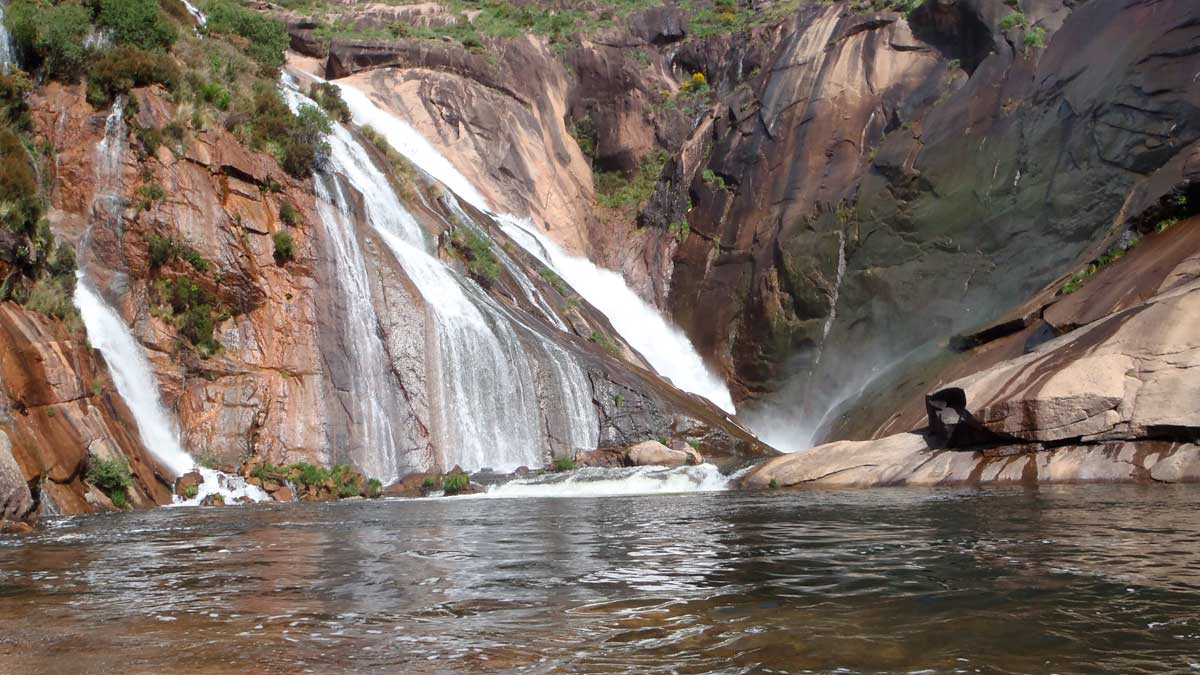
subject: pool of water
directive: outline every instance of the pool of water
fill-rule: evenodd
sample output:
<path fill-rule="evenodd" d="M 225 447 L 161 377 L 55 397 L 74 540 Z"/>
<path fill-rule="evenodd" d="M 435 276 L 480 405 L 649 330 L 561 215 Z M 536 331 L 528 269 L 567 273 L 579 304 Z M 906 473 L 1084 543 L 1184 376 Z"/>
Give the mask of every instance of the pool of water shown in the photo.
<path fill-rule="evenodd" d="M 843 672 L 1200 673 L 1200 487 L 1081 486 L 1037 489 L 822 491 L 756 494 L 725 492 L 597 498 L 457 499 L 167 509 L 55 520 L 35 536 L 0 537 L 0 672 L 483 672 L 676 673 Z"/>

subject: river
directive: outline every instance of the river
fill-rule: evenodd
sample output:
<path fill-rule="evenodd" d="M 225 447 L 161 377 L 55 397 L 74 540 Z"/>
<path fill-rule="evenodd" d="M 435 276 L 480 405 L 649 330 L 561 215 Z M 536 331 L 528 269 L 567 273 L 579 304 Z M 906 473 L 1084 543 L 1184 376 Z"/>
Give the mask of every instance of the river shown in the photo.
<path fill-rule="evenodd" d="M 32 536 L 0 539 L 0 672 L 630 672 L 729 673 L 772 672 L 1200 672 L 1200 514 L 1195 487 L 1077 486 L 1027 489 L 826 491 L 753 493 L 720 492 L 593 498 L 391 500 L 214 508 L 171 508 L 49 520 Z"/>

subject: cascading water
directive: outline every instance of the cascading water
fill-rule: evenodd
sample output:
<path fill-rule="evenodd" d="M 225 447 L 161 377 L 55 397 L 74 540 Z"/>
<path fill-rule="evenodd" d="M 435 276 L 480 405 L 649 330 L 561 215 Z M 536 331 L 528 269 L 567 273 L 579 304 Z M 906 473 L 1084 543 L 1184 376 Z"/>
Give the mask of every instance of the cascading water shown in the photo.
<path fill-rule="evenodd" d="M 188 12 L 195 20 L 200 27 L 206 26 L 206 16 L 203 12 L 190 2 L 187 0 L 182 0 L 183 4 Z"/>
<path fill-rule="evenodd" d="M 695 492 L 714 492 L 728 489 L 731 479 L 721 474 L 714 464 L 673 468 L 653 467 L 607 468 L 589 467 L 570 472 L 545 474 L 530 478 L 516 480 L 494 486 L 479 496 L 488 498 L 547 497 L 587 497 Z"/>
<path fill-rule="evenodd" d="M 15 51 L 10 33 L 7 28 L 5 21 L 6 20 L 7 2 L 0 1 L 0 72 L 8 73 L 15 64 Z"/>
<path fill-rule="evenodd" d="M 399 434 L 393 427 L 394 412 L 403 406 L 388 354 L 380 336 L 379 323 L 372 303 L 366 265 L 356 237 L 347 199 L 337 176 L 319 175 L 314 180 L 318 212 L 332 246 L 337 276 L 337 290 L 346 315 L 339 326 L 343 334 L 342 345 L 353 368 L 348 384 L 351 405 L 355 408 L 354 420 L 356 428 L 350 453 L 366 473 L 389 483 L 399 478 L 402 466 L 396 454 Z"/>
<path fill-rule="evenodd" d="M 129 328 L 114 309 L 91 286 L 86 273 L 92 230 L 98 220 L 111 219 L 111 224 L 118 229 L 123 205 L 121 194 L 121 175 L 125 130 L 122 116 L 124 100 L 118 96 L 106 121 L 105 136 L 97 148 L 97 188 L 91 221 L 80 245 L 80 265 L 73 299 L 86 328 L 89 344 L 103 355 L 118 393 L 132 414 L 144 447 L 172 473 L 179 475 L 197 468 L 196 463 L 181 445 L 178 430 L 163 406 L 150 364 Z M 240 477 L 224 475 L 212 470 L 200 468 L 203 479 L 195 498 L 184 503 L 198 503 L 210 494 L 221 494 L 228 501 L 247 498 L 257 501 L 268 498 L 260 489 L 246 484 Z"/>
<path fill-rule="evenodd" d="M 539 233 L 532 225 L 510 216 L 499 215 L 498 219 L 510 236 L 565 280 L 587 301 L 607 316 L 620 335 L 644 356 L 654 369 L 680 389 L 706 398 L 728 412 L 736 412 L 732 398 L 725 383 L 710 371 L 687 337 L 627 286 L 620 275 L 598 267 L 586 259 L 570 256 Z M 491 211 L 487 201 L 458 170 L 412 127 L 380 108 L 362 92 L 344 83 L 336 82 L 356 124 L 371 126 L 383 135 L 394 148 L 426 173 L 436 178 L 473 206 L 484 211 Z"/>
<path fill-rule="evenodd" d="M 598 427 L 589 387 L 581 369 L 565 351 L 541 338 L 542 359 L 530 354 L 514 328 L 514 320 L 473 283 L 464 283 L 429 252 L 429 244 L 421 227 L 398 199 L 385 175 L 369 161 L 370 154 L 343 128 L 337 125 L 328 139 L 330 145 L 329 170 L 343 177 L 362 194 L 369 224 L 396 258 L 424 299 L 437 346 L 436 363 L 432 369 L 438 399 L 436 428 L 445 466 L 510 470 L 522 466 L 541 466 L 549 449 L 543 429 L 535 368 L 547 365 L 543 380 L 553 382 L 563 411 L 544 426 L 561 428 L 562 441 L 583 449 L 595 448 Z M 336 192 L 325 196 L 343 211 L 349 210 L 344 197 Z M 309 102 L 293 90 L 285 89 L 293 106 Z"/>
<path fill-rule="evenodd" d="M 677 388 L 704 397 L 729 413 L 736 412 L 729 390 L 723 381 L 711 372 L 686 336 L 659 312 L 641 299 L 625 282 L 619 274 L 597 266 L 588 260 L 567 254 L 556 244 L 544 236 L 529 222 L 503 215 L 498 217 L 508 235 L 560 276 L 587 301 L 607 316 L 618 333 L 645 358 L 655 370 Z"/>

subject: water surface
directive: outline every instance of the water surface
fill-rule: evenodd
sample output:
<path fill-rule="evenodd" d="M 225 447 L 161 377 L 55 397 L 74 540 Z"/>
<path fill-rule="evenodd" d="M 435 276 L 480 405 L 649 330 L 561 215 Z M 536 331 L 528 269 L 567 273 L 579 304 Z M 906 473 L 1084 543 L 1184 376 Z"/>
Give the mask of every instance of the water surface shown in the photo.
<path fill-rule="evenodd" d="M 942 491 L 894 490 L 752 494 L 716 493 L 575 499 L 427 500 L 173 509 L 62 519 L 34 536 L 0 539 L 0 672 L 639 672 L 719 673 L 784 672 L 1200 672 L 1200 488 L 1083 486 L 1034 490 Z"/>

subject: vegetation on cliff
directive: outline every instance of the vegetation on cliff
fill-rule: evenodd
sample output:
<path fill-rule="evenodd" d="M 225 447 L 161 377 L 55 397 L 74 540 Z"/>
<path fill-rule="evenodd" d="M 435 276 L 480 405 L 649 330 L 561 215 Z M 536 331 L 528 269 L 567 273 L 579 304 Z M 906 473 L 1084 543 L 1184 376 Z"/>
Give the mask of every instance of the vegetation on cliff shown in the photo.
<path fill-rule="evenodd" d="M 31 90 L 31 81 L 24 71 L 14 70 L 8 73 L 0 73 L 0 301 L 11 300 L 24 304 L 28 308 L 63 321 L 70 330 L 78 330 L 81 324 L 70 297 L 74 290 L 76 261 L 73 248 L 54 237 L 45 218 L 44 175 L 47 152 L 36 143 L 31 133 L 29 115 L 25 99 Z"/>

